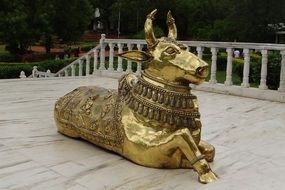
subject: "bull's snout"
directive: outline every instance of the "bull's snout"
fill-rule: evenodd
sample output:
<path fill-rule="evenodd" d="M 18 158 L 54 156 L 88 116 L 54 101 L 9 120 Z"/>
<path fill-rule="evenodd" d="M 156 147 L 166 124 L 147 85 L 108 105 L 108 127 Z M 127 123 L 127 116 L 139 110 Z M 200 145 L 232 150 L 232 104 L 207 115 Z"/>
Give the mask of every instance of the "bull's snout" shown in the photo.
<path fill-rule="evenodd" d="M 198 67 L 196 70 L 196 75 L 202 78 L 206 78 L 208 75 L 209 71 L 208 66 L 200 66 L 202 67 Z"/>

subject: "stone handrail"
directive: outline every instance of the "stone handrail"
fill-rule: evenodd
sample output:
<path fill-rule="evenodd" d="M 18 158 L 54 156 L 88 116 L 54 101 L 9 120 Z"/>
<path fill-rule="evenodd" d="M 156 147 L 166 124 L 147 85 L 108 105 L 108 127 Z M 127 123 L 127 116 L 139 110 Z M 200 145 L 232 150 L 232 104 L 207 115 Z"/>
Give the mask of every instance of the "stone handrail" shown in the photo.
<path fill-rule="evenodd" d="M 203 52 L 206 48 L 210 50 L 211 58 L 210 81 L 198 86 L 190 85 L 195 89 L 227 94 L 277 101 L 285 102 L 285 45 L 281 44 L 248 43 L 230 42 L 218 42 L 196 41 L 178 41 L 186 46 L 188 51 L 189 51 L 194 49 L 198 57 L 203 58 Z M 55 77 L 80 76 L 89 76 L 91 73 L 91 68 L 93 67 L 92 75 L 98 75 L 108 77 L 120 77 L 122 74 L 132 72 L 136 74 L 140 73 L 142 69 L 141 65 L 127 60 L 123 61 L 123 58 L 117 56 L 118 53 L 129 50 L 141 50 L 146 48 L 146 44 L 145 40 L 131 39 L 107 39 L 102 33 L 99 45 L 92 49 L 84 55 L 54 74 Z M 268 52 L 273 50 L 279 52 L 282 58 L 281 63 L 279 88 L 276 90 L 269 90 L 266 83 L 268 62 Z M 259 51 L 261 54 L 261 72 L 260 83 L 257 89 L 250 87 L 249 77 L 250 65 L 250 53 L 253 51 Z M 232 76 L 234 52 L 235 50 L 239 50 L 243 55 L 240 59 L 244 59 L 243 76 L 241 86 L 233 85 Z M 217 82 L 216 76 L 217 74 L 217 62 L 218 52 L 223 52 L 227 54 L 226 74 L 226 78 L 223 84 Z M 133 65 L 136 64 L 137 69 L 133 71 Z M 93 66 L 90 65 L 91 58 L 93 58 Z M 85 64 L 85 72 L 82 70 Z"/>
<path fill-rule="evenodd" d="M 230 42 L 218 42 L 196 41 L 178 41 L 186 46 L 188 51 L 194 48 L 198 57 L 203 58 L 203 52 L 206 47 L 211 51 L 211 67 L 210 80 L 204 84 L 199 86 L 192 85 L 193 89 L 197 89 L 209 91 L 236 95 L 256 98 L 270 100 L 285 102 L 285 45 L 281 44 L 250 43 Z M 124 72 L 123 69 L 123 59 L 116 56 L 115 52 L 120 53 L 126 50 L 130 50 L 134 49 L 141 50 L 147 46 L 145 40 L 129 39 L 106 39 L 104 34 L 102 34 L 100 42 L 100 56 L 99 67 L 96 71 L 104 76 L 115 77 L 120 75 L 125 72 L 130 72 L 141 73 L 141 64 L 137 64 L 137 71 L 132 71 L 132 62 L 127 60 L 127 66 Z M 278 90 L 268 90 L 266 82 L 267 75 L 268 59 L 268 51 L 279 51 L 282 59 L 281 61 L 280 78 L 279 86 Z M 249 82 L 250 60 L 250 53 L 253 51 L 259 51 L 261 54 L 261 76 L 258 88 L 251 88 Z M 234 51 L 238 49 L 244 55 L 240 58 L 244 59 L 243 78 L 240 86 L 233 85 L 232 76 L 232 67 Z M 227 53 L 226 79 L 223 84 L 218 84 L 216 79 L 217 71 L 217 56 L 219 51 Z M 105 59 L 107 53 L 108 61 L 108 68 L 105 67 L 106 64 Z M 117 64 L 117 68 L 114 67 L 114 59 L 116 59 Z"/>
<path fill-rule="evenodd" d="M 55 75 L 54 73 L 50 73 L 52 72 L 48 69 L 46 72 L 40 71 L 39 72 L 37 66 L 33 66 L 32 74 L 27 78 L 41 78 L 54 77 Z M 26 78 L 25 73 L 24 71 L 21 71 L 20 76 L 21 79 Z"/>
<path fill-rule="evenodd" d="M 97 62 L 98 52 L 100 48 L 100 44 L 94 48 L 90 50 L 82 56 L 75 60 L 71 63 L 54 74 L 55 77 L 61 77 L 66 76 L 64 77 L 73 76 L 88 76 L 91 74 L 90 71 L 90 61 L 92 56 L 94 59 L 94 64 L 93 66 L 96 70 L 97 64 Z M 85 64 L 85 72 L 83 72 L 83 67 Z M 78 72 L 77 69 L 76 69 L 78 66 Z"/>

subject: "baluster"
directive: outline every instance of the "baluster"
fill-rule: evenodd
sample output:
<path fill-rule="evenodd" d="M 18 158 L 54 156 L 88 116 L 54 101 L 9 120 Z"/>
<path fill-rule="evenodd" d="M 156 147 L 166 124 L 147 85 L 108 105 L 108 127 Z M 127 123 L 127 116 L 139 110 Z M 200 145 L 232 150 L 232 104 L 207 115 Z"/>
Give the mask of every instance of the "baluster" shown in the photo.
<path fill-rule="evenodd" d="M 71 67 L 71 74 L 73 78 L 75 75 L 75 64 L 72 64 Z"/>
<path fill-rule="evenodd" d="M 216 73 L 217 65 L 216 66 L 217 62 L 217 48 L 211 48 L 212 57 L 211 70 L 211 77 L 209 82 L 210 84 L 214 84 L 217 83 L 216 77 Z"/>
<path fill-rule="evenodd" d="M 118 55 L 118 65 L 117 70 L 118 72 L 122 72 L 123 71 L 122 64 L 122 57 L 119 57 Z M 118 43 L 118 52 L 119 54 L 123 52 L 123 48 L 121 43 Z"/>
<path fill-rule="evenodd" d="M 197 53 L 197 55 L 201 60 L 203 56 L 203 47 L 196 47 Z"/>
<path fill-rule="evenodd" d="M 186 47 L 186 51 L 190 52 L 189 51 L 189 46 L 186 44 L 182 44 Z"/>
<path fill-rule="evenodd" d="M 86 57 L 86 62 L 85 75 L 88 76 L 90 75 L 90 60 L 91 56 L 87 54 Z"/>
<path fill-rule="evenodd" d="M 33 66 L 32 74 L 32 78 L 36 78 L 37 76 L 37 71 L 38 73 L 37 66 Z"/>
<path fill-rule="evenodd" d="M 137 62 L 137 69 L 136 74 L 140 74 L 141 72 L 141 64 L 143 63 Z M 137 47 L 139 51 L 142 51 L 142 47 L 141 44 L 137 44 Z"/>
<path fill-rule="evenodd" d="M 283 92 L 285 92 L 285 51 L 282 51 L 280 52 L 282 57 L 281 63 L 280 76 L 280 82 L 279 86 L 278 91 Z"/>
<path fill-rule="evenodd" d="M 115 70 L 114 69 L 113 67 L 114 57 L 114 44 L 113 43 L 109 43 L 109 50 L 110 48 L 109 53 L 109 66 L 108 70 L 111 71 Z"/>
<path fill-rule="evenodd" d="M 69 76 L 68 69 L 68 68 L 64 70 L 64 76 L 67 77 Z"/>
<path fill-rule="evenodd" d="M 267 85 L 266 84 L 267 71 L 268 57 L 268 52 L 267 50 L 263 50 L 261 51 L 262 55 L 262 60 L 261 75 L 260 83 L 259 88 L 262 89 L 268 89 Z"/>
<path fill-rule="evenodd" d="M 25 72 L 23 71 L 22 71 L 20 73 L 20 77 L 19 75 L 20 79 L 22 79 L 26 78 Z"/>
<path fill-rule="evenodd" d="M 243 49 L 244 59 L 243 77 L 243 81 L 241 85 L 243 87 L 248 88 L 250 86 L 249 83 L 249 77 L 250 61 L 250 56 L 249 49 Z"/>
<path fill-rule="evenodd" d="M 80 59 L 78 63 L 79 67 L 79 76 L 82 76 L 83 64 L 83 60 Z"/>
<path fill-rule="evenodd" d="M 129 61 L 128 59 L 127 63 L 127 67 L 126 72 L 130 73 L 131 71 L 132 73 L 132 61 Z M 133 50 L 132 49 L 132 47 L 133 45 L 129 43 L 127 44 L 128 50 L 129 51 Z"/>
<path fill-rule="evenodd" d="M 92 56 L 94 57 L 93 64 L 94 68 L 93 69 L 93 75 L 96 73 L 98 64 L 98 51 L 96 48 L 93 52 L 94 55 Z"/>
<path fill-rule="evenodd" d="M 51 77 L 51 71 L 48 69 L 45 74 L 45 79 L 47 77 Z"/>
<path fill-rule="evenodd" d="M 105 52 L 106 44 L 104 44 L 105 38 L 105 34 L 101 34 L 100 45 L 101 49 L 100 50 L 100 65 L 99 70 L 106 70 L 105 65 Z"/>
<path fill-rule="evenodd" d="M 227 55 L 227 63 L 226 76 L 226 80 L 224 84 L 227 86 L 229 86 L 233 84 L 232 81 L 232 62 L 233 54 L 233 50 L 232 48 L 228 48 L 226 49 Z"/>

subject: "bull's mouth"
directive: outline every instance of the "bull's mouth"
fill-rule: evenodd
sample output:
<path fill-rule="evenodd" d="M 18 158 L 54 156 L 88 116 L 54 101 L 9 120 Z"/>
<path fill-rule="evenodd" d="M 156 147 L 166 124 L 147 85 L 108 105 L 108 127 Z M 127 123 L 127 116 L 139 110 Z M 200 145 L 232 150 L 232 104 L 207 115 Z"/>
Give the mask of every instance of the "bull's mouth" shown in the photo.
<path fill-rule="evenodd" d="M 178 78 L 175 80 L 181 84 L 188 85 L 191 83 L 192 84 L 198 85 L 204 82 L 206 78 L 206 76 L 198 76 L 195 74 L 186 74 L 184 77 Z"/>

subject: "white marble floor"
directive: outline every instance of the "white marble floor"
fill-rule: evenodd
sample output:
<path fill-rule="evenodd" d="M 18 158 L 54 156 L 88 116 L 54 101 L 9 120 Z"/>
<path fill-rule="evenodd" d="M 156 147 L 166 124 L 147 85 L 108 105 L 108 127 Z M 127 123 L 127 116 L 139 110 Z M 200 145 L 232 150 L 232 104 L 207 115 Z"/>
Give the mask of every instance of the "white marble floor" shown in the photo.
<path fill-rule="evenodd" d="M 53 105 L 57 98 L 79 86 L 88 85 L 98 85 L 108 88 L 116 88 L 118 81 L 108 78 L 88 78 L 71 79 L 7 80 L 0 80 L 0 189 L 42 189 L 99 190 L 159 190 L 210 189 L 220 190 L 263 189 L 278 190 L 285 189 L 285 104 L 204 92 L 198 91 L 193 92 L 199 97 L 203 128 L 203 138 L 216 146 L 217 152 L 215 162 L 211 164 L 213 169 L 221 178 L 215 183 L 204 185 L 197 182 L 197 177 L 194 172 L 190 170 L 174 169 L 170 170 L 146 168 L 132 163 L 114 154 L 105 151 L 84 141 L 68 138 L 57 133 L 53 117 Z"/>

